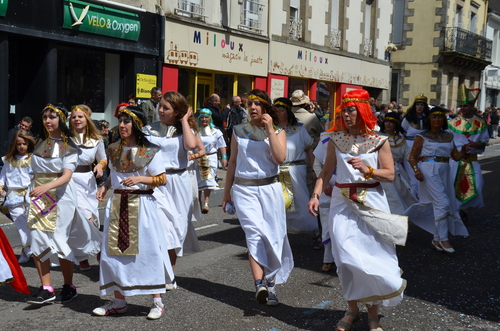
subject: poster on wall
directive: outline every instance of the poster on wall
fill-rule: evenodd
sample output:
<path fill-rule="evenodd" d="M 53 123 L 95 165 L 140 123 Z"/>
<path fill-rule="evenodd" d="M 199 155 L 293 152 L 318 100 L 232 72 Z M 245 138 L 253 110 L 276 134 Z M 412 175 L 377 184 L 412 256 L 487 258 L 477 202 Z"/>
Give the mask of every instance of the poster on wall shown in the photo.
<path fill-rule="evenodd" d="M 151 96 L 151 92 L 152 88 L 157 86 L 157 76 L 153 75 L 143 74 L 137 74 L 136 77 L 136 97 L 138 98 L 145 99 L 149 99 Z"/>
<path fill-rule="evenodd" d="M 284 79 L 280 79 L 272 78 L 271 81 L 271 87 L 270 96 L 271 100 L 275 100 L 277 98 L 284 97 L 285 95 L 285 81 Z"/>

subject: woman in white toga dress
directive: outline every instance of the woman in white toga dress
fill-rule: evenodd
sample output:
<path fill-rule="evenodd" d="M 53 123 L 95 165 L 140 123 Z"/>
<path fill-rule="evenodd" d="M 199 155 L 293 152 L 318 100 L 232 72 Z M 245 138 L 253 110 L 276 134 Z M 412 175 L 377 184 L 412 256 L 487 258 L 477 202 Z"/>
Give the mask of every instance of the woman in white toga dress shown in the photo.
<path fill-rule="evenodd" d="M 167 284 L 171 284 L 173 280 L 173 272 L 165 241 L 166 221 L 159 217 L 159 211 L 153 191 L 165 184 L 166 178 L 159 147 L 150 143 L 142 132 L 142 128 L 146 123 L 147 117 L 139 107 L 127 106 L 118 115 L 120 140 L 108 146 L 107 153 L 110 164 L 110 175 L 108 181 L 98 191 L 97 198 L 102 201 L 108 189 L 113 189 L 113 194 L 108 202 L 100 264 L 100 295 L 114 294 L 114 299 L 104 305 L 93 310 L 94 315 L 102 316 L 125 313 L 127 309 L 126 296 L 153 294 L 153 303 L 147 319 L 159 319 L 165 310 L 160 293 L 165 293 Z"/>
<path fill-rule="evenodd" d="M 407 230 L 407 217 L 391 214 L 384 192 L 380 184 L 381 181 L 392 181 L 394 177 L 394 166 L 389 144 L 386 143 L 388 137 L 374 132 L 376 119 L 368 103 L 369 95 L 366 90 L 354 90 L 344 94 L 341 109 L 341 116 L 332 129 L 324 167 L 318 179 L 309 204 L 310 213 L 317 215 L 320 194 L 326 187 L 336 167 L 336 176 L 331 198 L 329 232 L 332 243 L 332 250 L 344 297 L 348 304 L 348 309 L 344 317 L 336 324 L 336 330 L 350 330 L 352 326 L 359 318 L 358 302 L 366 304 L 368 309 L 368 320 L 369 328 L 374 330 L 380 327 L 378 313 L 379 306 L 394 307 L 402 300 L 407 281 L 402 280 L 394 243 L 405 245 Z"/>
<path fill-rule="evenodd" d="M 100 135 L 91 118 L 92 112 L 88 106 L 82 104 L 73 107 L 71 113 L 69 124 L 70 130 L 74 133 L 73 142 L 80 148 L 81 152 L 78 158 L 78 164 L 73 174 L 72 179 L 75 184 L 78 200 L 78 209 L 82 216 L 99 229 L 100 225 L 98 206 L 98 201 L 96 197 L 97 189 L 96 178 L 102 177 L 107 165 L 107 159 L 105 153 L 104 143 Z M 84 271 L 91 269 L 88 260 L 80 261 L 80 269 Z M 94 161 L 97 161 L 97 165 L 93 167 Z"/>
<path fill-rule="evenodd" d="M 429 119 L 426 124 L 427 130 L 417 135 L 409 159 L 414 171 L 414 176 L 419 182 L 420 202 L 409 207 L 404 214 L 409 216 L 409 220 L 434 235 L 431 245 L 434 250 L 455 253 L 448 238 L 448 232 L 457 236 L 468 236 L 468 232 L 459 216 L 453 183 L 454 177 L 451 173 L 449 162 L 450 157 L 457 161 L 463 158 L 470 147 L 465 144 L 459 153 L 454 144 L 453 133 L 448 131 L 445 110 L 439 107 L 434 107 L 430 112 Z"/>
<path fill-rule="evenodd" d="M 286 159 L 286 136 L 284 131 L 275 127 L 269 114 L 272 110 L 271 102 L 267 94 L 263 91 L 256 89 L 249 92 L 248 102 L 250 122 L 235 126 L 231 143 L 231 155 L 226 176 L 226 182 L 222 207 L 224 211 L 229 210 L 233 203 L 231 196 L 231 188 L 233 189 L 234 205 L 240 223 L 245 233 L 247 246 L 249 251 L 249 259 L 256 290 L 256 298 L 259 303 L 275 307 L 279 303 L 276 294 L 276 285 L 286 281 L 293 267 L 293 258 L 286 232 L 286 220 L 284 202 L 281 185 L 278 181 L 279 165 Z"/>

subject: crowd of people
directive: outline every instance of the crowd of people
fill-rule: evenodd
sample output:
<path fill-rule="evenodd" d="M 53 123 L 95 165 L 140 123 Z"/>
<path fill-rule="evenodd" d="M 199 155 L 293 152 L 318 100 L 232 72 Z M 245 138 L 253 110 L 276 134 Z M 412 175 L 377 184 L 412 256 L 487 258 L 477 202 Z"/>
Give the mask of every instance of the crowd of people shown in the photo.
<path fill-rule="evenodd" d="M 279 305 L 276 285 L 286 282 L 294 265 L 288 234 L 310 233 L 316 247 L 324 248 L 322 271 L 329 272 L 335 265 L 348 307 L 345 316 L 336 324 L 336 330 L 350 330 L 359 317 L 359 302 L 367 305 L 369 330 L 381 330 L 378 312 L 381 307 L 393 307 L 402 301 L 406 282 L 401 276 L 395 245 L 404 245 L 408 234 L 408 220 L 432 234 L 430 245 L 435 251 L 455 254 L 449 235 L 467 237 L 468 208 L 483 208 L 482 188 L 484 184 L 477 158 L 494 134 L 474 106 L 478 92 L 461 86 L 460 109 L 455 117 L 443 105 L 431 107 L 421 93 L 403 115 L 401 105 L 378 105 L 364 89 L 346 92 L 337 108 L 323 110 L 301 90 L 294 91 L 290 98 L 270 99 L 266 92 L 254 88 L 246 97 L 234 96 L 230 105 L 220 108 L 220 97 L 213 93 L 195 115 L 182 94 L 152 89 L 151 98 L 140 108 L 134 95 L 116 107 L 117 126 L 110 129 L 109 122 L 92 120 L 92 110 L 84 104 L 72 106 L 70 113 L 62 104 L 48 104 L 41 110 L 40 119 L 44 129 L 37 142 L 28 131 L 33 121 L 25 117 L 14 131 L 0 176 L 0 191 L 6 191 L 5 205 L 19 233 L 23 247 L 19 261 L 14 261 L 11 247 L 0 246 L 0 283 L 10 283 L 26 293 L 27 286 L 17 263 L 24 263 L 33 257 L 42 285 L 28 300 L 28 304 L 39 305 L 55 301 L 68 302 L 78 295 L 72 280 L 75 263 L 84 271 L 89 268 L 88 258 L 97 254 L 100 267 L 100 295 L 113 295 L 113 299 L 92 311 L 97 316 L 126 313 L 128 296 L 151 294 L 153 299 L 148 319 L 160 319 L 165 309 L 161 294 L 176 288 L 175 269 L 178 256 L 201 250 L 192 222 L 209 212 L 210 193 L 217 187 L 218 165 L 227 170 L 222 205 L 223 211 L 237 216 L 245 235 L 257 302 L 271 306 Z M 56 297 L 49 272 L 55 264 L 61 267 L 65 284 Z M 97 206 L 99 201 L 107 201 L 105 217 L 100 220 Z"/>

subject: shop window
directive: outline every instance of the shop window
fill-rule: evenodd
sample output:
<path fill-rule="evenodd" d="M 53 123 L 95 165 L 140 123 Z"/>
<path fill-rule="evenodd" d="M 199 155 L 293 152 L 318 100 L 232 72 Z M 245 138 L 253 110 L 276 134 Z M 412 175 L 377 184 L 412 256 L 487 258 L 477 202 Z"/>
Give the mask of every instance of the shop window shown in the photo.
<path fill-rule="evenodd" d="M 234 95 L 233 89 L 234 83 L 234 75 L 230 75 L 216 74 L 215 77 L 215 88 L 214 86 L 215 92 L 213 92 L 220 96 L 220 102 L 221 107 L 224 107 L 232 102 L 232 98 Z"/>
<path fill-rule="evenodd" d="M 78 48 L 58 47 L 57 82 L 57 94 L 58 102 L 62 102 L 67 108 L 77 104 L 85 104 L 89 106 L 94 113 L 104 113 L 105 79 L 105 53 L 103 52 Z"/>
<path fill-rule="evenodd" d="M 290 78 L 289 77 L 288 94 L 288 98 L 290 98 L 294 90 L 301 90 L 306 94 L 308 94 L 309 87 L 309 83 L 308 79 Z"/>
<path fill-rule="evenodd" d="M 178 75 L 178 92 L 184 96 L 185 96 L 190 106 L 193 106 L 195 102 L 194 98 L 195 92 L 195 81 L 196 73 L 194 69 L 179 68 Z M 200 107 L 194 107 L 198 109 Z"/>
<path fill-rule="evenodd" d="M 238 88 L 237 95 L 241 97 L 248 97 L 248 93 L 252 90 L 252 78 L 249 76 L 238 76 Z"/>
<path fill-rule="evenodd" d="M 317 85 L 316 96 L 315 100 L 317 101 L 319 106 L 326 112 L 329 109 L 334 109 L 335 105 L 333 104 L 334 100 L 335 83 L 322 82 L 318 82 Z"/>

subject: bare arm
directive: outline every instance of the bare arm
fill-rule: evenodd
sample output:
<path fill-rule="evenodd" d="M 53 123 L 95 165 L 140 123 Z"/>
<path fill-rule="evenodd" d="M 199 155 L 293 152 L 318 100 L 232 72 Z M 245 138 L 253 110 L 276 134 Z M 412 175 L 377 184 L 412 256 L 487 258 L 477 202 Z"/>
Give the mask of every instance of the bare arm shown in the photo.
<path fill-rule="evenodd" d="M 190 126 L 188 120 L 192 113 L 192 109 L 190 108 L 181 120 L 183 135 L 183 142 L 185 150 L 192 150 L 196 148 L 197 148 L 198 144 L 196 137 L 192 131 Z"/>
<path fill-rule="evenodd" d="M 414 139 L 414 143 L 412 149 L 410 153 L 409 162 L 412 167 L 414 171 L 415 177 L 417 180 L 422 181 L 424 180 L 423 175 L 419 168 L 418 167 L 418 161 L 420 156 L 424 141 L 422 137 L 418 136 Z"/>
<path fill-rule="evenodd" d="M 226 180 L 224 190 L 224 195 L 222 203 L 222 208 L 225 213 L 225 208 L 227 203 L 232 203 L 231 194 L 231 189 L 233 185 L 234 181 L 236 164 L 236 161 L 238 153 L 238 145 L 234 133 L 231 142 L 231 155 L 229 160 L 228 167 L 226 173 Z"/>
<path fill-rule="evenodd" d="M 277 164 L 282 164 L 286 158 L 286 134 L 283 129 L 276 135 L 274 131 L 273 120 L 269 114 L 262 114 L 262 122 L 265 126 L 267 134 L 269 138 L 271 153 L 273 161 Z"/>

